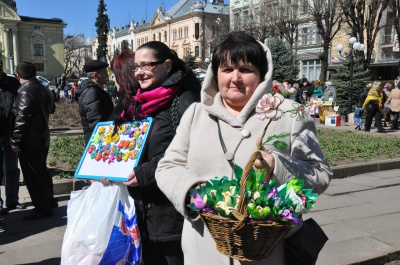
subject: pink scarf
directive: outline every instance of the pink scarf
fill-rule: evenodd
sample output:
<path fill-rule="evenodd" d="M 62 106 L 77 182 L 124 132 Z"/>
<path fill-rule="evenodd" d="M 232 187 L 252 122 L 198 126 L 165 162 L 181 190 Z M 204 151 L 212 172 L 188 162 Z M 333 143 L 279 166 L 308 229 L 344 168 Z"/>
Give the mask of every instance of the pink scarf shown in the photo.
<path fill-rule="evenodd" d="M 125 120 L 129 120 L 133 118 L 138 119 L 142 119 L 147 117 L 161 109 L 172 101 L 178 93 L 180 89 L 177 87 L 159 87 L 152 90 L 146 91 L 139 89 L 138 90 L 136 95 L 132 97 L 132 101 L 130 105 L 127 110 L 121 113 L 121 117 Z"/>

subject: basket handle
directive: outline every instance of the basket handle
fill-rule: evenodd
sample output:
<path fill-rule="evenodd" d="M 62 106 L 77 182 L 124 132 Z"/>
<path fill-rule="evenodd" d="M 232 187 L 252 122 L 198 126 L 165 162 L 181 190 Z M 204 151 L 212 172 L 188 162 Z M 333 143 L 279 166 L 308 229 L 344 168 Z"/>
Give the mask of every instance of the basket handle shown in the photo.
<path fill-rule="evenodd" d="M 233 211 L 233 214 L 238 221 L 239 221 L 233 229 L 234 231 L 239 230 L 243 227 L 248 218 L 247 210 L 246 191 L 247 182 L 254 164 L 255 160 L 263 158 L 260 151 L 255 151 L 252 155 L 246 165 L 243 172 L 240 183 L 240 200 L 237 208 L 238 209 Z"/>

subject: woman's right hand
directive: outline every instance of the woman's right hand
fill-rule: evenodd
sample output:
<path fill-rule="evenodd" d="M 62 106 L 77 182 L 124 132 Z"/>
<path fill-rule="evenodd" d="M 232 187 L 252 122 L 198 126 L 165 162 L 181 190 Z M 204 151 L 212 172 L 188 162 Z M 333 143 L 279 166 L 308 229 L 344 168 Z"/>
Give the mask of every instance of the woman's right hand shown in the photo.
<path fill-rule="evenodd" d="M 133 172 L 129 174 L 127 178 L 129 180 L 126 182 L 124 182 L 122 183 L 128 186 L 133 187 L 138 186 L 138 182 L 136 177 L 135 172 Z"/>

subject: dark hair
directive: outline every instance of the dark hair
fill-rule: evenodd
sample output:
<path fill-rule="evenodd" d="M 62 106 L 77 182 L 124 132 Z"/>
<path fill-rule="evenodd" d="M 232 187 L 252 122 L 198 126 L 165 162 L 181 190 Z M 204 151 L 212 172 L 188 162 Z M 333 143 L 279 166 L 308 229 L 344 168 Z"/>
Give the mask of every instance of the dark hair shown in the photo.
<path fill-rule="evenodd" d="M 262 45 L 254 38 L 246 33 L 241 31 L 242 32 L 234 32 L 228 35 L 228 37 L 214 49 L 212 57 L 212 70 L 215 77 L 217 77 L 217 72 L 219 67 L 225 65 L 229 63 L 238 64 L 239 62 L 250 63 L 254 64 L 260 72 L 261 80 L 264 80 L 265 75 L 268 70 L 268 64 L 265 51 Z M 229 58 L 230 62 L 227 62 Z"/>
<path fill-rule="evenodd" d="M 140 46 L 137 50 L 144 49 L 151 49 L 153 52 L 156 60 L 159 61 L 170 59 L 172 63 L 172 67 L 168 74 L 168 76 L 170 76 L 175 73 L 179 70 L 183 70 L 186 71 L 186 67 L 184 62 L 178 57 L 176 52 L 168 47 L 167 45 L 161 42 L 157 41 L 150 41 Z"/>
<path fill-rule="evenodd" d="M 134 59 L 134 52 L 129 49 L 125 49 L 111 61 L 111 69 L 115 77 L 117 82 L 123 90 L 124 95 L 123 104 L 127 103 L 131 98 L 132 96 L 136 94 L 137 90 L 140 86 L 135 76 L 133 71 Z"/>
<path fill-rule="evenodd" d="M 30 62 L 25 62 L 22 62 L 17 65 L 16 70 L 17 74 L 23 79 L 28 80 L 36 77 L 36 68 L 34 64 Z"/>

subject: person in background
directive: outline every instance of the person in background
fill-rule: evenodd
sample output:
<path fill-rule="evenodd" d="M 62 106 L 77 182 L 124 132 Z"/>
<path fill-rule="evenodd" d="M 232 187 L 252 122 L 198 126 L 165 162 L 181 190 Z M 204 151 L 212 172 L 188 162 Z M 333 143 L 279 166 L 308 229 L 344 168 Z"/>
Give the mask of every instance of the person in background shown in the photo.
<path fill-rule="evenodd" d="M 25 220 L 32 220 L 50 217 L 53 213 L 53 209 L 59 205 L 53 195 L 53 184 L 52 177 L 47 168 L 47 158 L 50 142 L 50 133 L 48 124 L 49 114 L 54 113 L 54 105 L 50 90 L 42 86 L 36 77 L 36 66 L 30 62 L 20 62 L 16 68 L 17 76 L 21 84 L 12 110 L 14 122 L 12 124 L 11 147 L 14 152 L 17 152 L 25 183 L 31 198 L 34 209 L 27 215 L 22 218 Z"/>
<path fill-rule="evenodd" d="M 112 65 L 115 81 L 118 91 L 124 90 L 122 104 L 118 104 L 114 113 L 114 120 L 116 124 L 126 121 L 139 120 L 151 116 L 155 122 L 148 138 L 148 142 L 141 161 L 128 177 L 129 181 L 125 183 L 131 195 L 134 199 L 138 217 L 138 222 L 143 246 L 142 259 L 145 265 L 159 264 L 174 265 L 184 264 L 182 250 L 180 242 L 182 231 L 183 217 L 175 210 L 174 206 L 159 189 L 155 180 L 155 172 L 157 165 L 173 138 L 182 116 L 186 109 L 194 102 L 199 101 L 200 83 L 191 70 L 187 68 L 184 62 L 177 57 L 176 53 L 163 43 L 154 40 L 144 44 L 137 49 L 134 58 L 134 62 L 132 66 L 132 54 L 131 50 L 126 50 L 113 60 Z M 136 86 L 133 80 L 137 79 L 140 87 Z"/>
<path fill-rule="evenodd" d="M 375 122 L 378 129 L 378 132 L 382 133 L 386 133 L 382 125 L 381 120 L 383 113 L 383 97 L 381 89 L 379 88 L 380 84 L 381 83 L 376 81 L 372 85 L 364 102 L 362 107 L 366 112 L 365 127 L 365 131 L 369 133 L 372 123 L 372 121 L 375 117 Z"/>
<path fill-rule="evenodd" d="M 323 98 L 324 96 L 324 101 L 329 101 L 330 97 L 331 98 L 333 99 L 332 103 L 336 102 L 336 90 L 332 83 L 333 82 L 327 81 L 325 83 L 325 88 Z"/>
<path fill-rule="evenodd" d="M 390 105 L 387 101 L 390 95 L 391 87 L 392 87 L 391 83 L 386 83 L 383 88 L 382 91 L 383 91 L 382 96 L 383 94 L 383 99 L 384 107 L 383 105 L 385 117 L 385 122 L 390 123 L 391 123 L 391 114 Z"/>
<path fill-rule="evenodd" d="M 5 193 L 5 202 L 1 197 L 1 192 L 0 195 L 0 215 L 5 215 L 10 211 L 16 209 L 24 209 L 26 206 L 18 202 L 19 198 L 18 196 L 19 190 L 20 170 L 18 166 L 18 155 L 12 151 L 10 140 L 12 116 L 12 110 L 13 104 L 18 93 L 18 89 L 20 85 L 19 81 L 15 78 L 7 75 L 4 71 L 2 61 L 0 61 L 0 186 L 3 182 L 4 177 Z M 3 207 L 7 205 L 7 208 Z"/>
<path fill-rule="evenodd" d="M 400 75 L 398 76 L 397 77 L 394 81 L 394 85 L 396 88 L 399 82 L 400 84 Z"/>
<path fill-rule="evenodd" d="M 298 89 L 295 97 L 295 101 L 298 103 L 303 104 L 307 102 L 308 102 L 312 95 L 314 90 L 310 83 L 306 80 L 308 79 L 303 79 L 303 81 L 302 86 Z"/>
<path fill-rule="evenodd" d="M 393 90 L 391 90 L 387 103 L 391 105 L 390 106 L 391 112 L 394 114 L 391 126 L 391 129 L 395 130 L 399 130 L 398 123 L 400 108 L 400 81 L 395 87 Z"/>
<path fill-rule="evenodd" d="M 74 82 L 72 88 L 70 90 L 69 96 L 70 100 L 70 104 L 72 104 L 74 102 L 75 98 L 75 93 L 78 87 L 78 86 L 77 82 Z"/>
<path fill-rule="evenodd" d="M 56 96 L 56 102 L 59 102 L 61 91 L 61 74 L 58 74 L 58 76 L 56 76 L 55 81 L 55 86 L 57 91 Z"/>
<path fill-rule="evenodd" d="M 187 206 L 190 202 L 189 189 L 217 176 L 233 176 L 233 164 L 244 168 L 252 153 L 256 151 L 259 138 L 269 120 L 260 120 L 255 112 L 256 105 L 263 95 L 271 90 L 273 66 L 270 50 L 263 44 L 244 32 L 233 32 L 221 44 L 214 49 L 211 64 L 208 68 L 201 91 L 201 103 L 193 104 L 186 112 L 182 119 L 176 135 L 158 165 L 156 173 L 157 184 L 179 212 L 185 217 L 182 238 L 185 264 L 243 264 L 231 259 L 217 251 L 215 242 L 196 212 L 190 210 Z M 274 176 L 281 185 L 296 177 L 304 179 L 308 188 L 313 188 L 314 192 L 321 193 L 328 187 L 332 174 L 328 163 L 324 157 L 317 140 L 315 123 L 310 119 L 304 123 L 287 115 L 276 121 L 272 120 L 266 134 L 270 135 L 285 132 L 292 136 L 283 139 L 289 147 L 284 150 L 277 150 L 270 144 L 261 149 L 262 159 L 253 163 L 256 169 L 267 169 L 264 180 L 268 181 Z M 285 265 L 283 246 L 282 242 L 269 258 L 245 264 Z M 280 106 L 283 112 L 293 108 L 294 101 L 285 99 Z M 299 227 L 294 227 L 290 234 L 294 233 Z"/>
<path fill-rule="evenodd" d="M 315 98 L 322 98 L 324 94 L 324 90 L 322 86 L 322 84 L 320 80 L 316 80 L 315 82 L 314 80 L 314 88 L 312 97 Z"/>
<path fill-rule="evenodd" d="M 110 120 L 114 107 L 114 106 L 107 92 L 103 90 L 103 85 L 107 83 L 108 75 L 107 70 L 108 64 L 98 60 L 90 60 L 84 66 L 84 70 L 88 79 L 83 80 L 76 93 L 79 97 L 79 113 L 81 118 L 81 122 L 83 127 L 85 144 L 86 146 L 88 144 L 90 137 L 94 129 L 98 122 Z"/>

